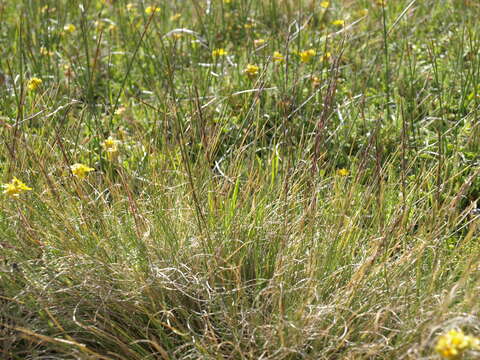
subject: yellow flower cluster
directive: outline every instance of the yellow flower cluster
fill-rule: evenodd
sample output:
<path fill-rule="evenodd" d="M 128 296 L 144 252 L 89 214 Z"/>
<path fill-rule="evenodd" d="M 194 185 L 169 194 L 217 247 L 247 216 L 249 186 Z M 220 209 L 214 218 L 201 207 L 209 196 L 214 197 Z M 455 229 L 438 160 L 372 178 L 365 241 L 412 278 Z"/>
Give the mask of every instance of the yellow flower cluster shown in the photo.
<path fill-rule="evenodd" d="M 73 164 L 70 168 L 71 171 L 74 176 L 80 179 L 84 179 L 89 172 L 94 171 L 94 169 L 89 167 L 85 165 L 80 163 Z"/>
<path fill-rule="evenodd" d="M 102 146 L 106 152 L 107 156 L 107 158 L 111 161 L 115 159 L 118 155 L 119 150 L 118 147 L 120 143 L 120 141 L 115 139 L 111 136 L 109 136 L 102 144 Z"/>
<path fill-rule="evenodd" d="M 224 50 L 226 49 L 221 48 L 220 49 L 216 49 L 212 51 L 212 56 L 215 57 L 222 57 L 227 55 L 228 53 Z"/>
<path fill-rule="evenodd" d="M 345 21 L 341 19 L 336 20 L 332 21 L 332 25 L 340 27 L 343 27 L 345 23 Z"/>
<path fill-rule="evenodd" d="M 299 53 L 300 58 L 303 63 L 307 63 L 311 61 L 312 58 L 316 55 L 316 51 L 313 49 L 308 49 L 310 50 L 306 50 Z"/>
<path fill-rule="evenodd" d="M 248 64 L 244 71 L 249 77 L 252 77 L 258 75 L 260 69 L 257 65 L 249 64 Z"/>
<path fill-rule="evenodd" d="M 472 349 L 479 350 L 479 339 L 472 336 L 466 335 L 460 330 L 453 329 L 438 337 L 437 343 L 435 347 L 436 352 L 444 359 L 456 359 L 460 358 L 465 350 Z"/>
<path fill-rule="evenodd" d="M 33 91 L 37 90 L 37 88 L 41 85 L 43 81 L 40 79 L 36 77 L 32 77 L 28 82 L 27 87 L 29 91 Z"/>
<path fill-rule="evenodd" d="M 274 62 L 281 63 L 285 61 L 285 58 L 280 52 L 276 51 L 273 53 L 273 57 L 272 57 Z"/>
<path fill-rule="evenodd" d="M 3 193 L 11 197 L 17 198 L 23 192 L 33 190 L 24 183 L 20 180 L 18 178 L 14 177 L 12 181 L 9 183 L 3 184 L 3 188 L 5 189 Z"/>
<path fill-rule="evenodd" d="M 151 14 L 160 12 L 160 8 L 156 6 L 148 6 L 147 8 L 146 6 L 145 12 L 147 15 L 151 15 Z"/>
<path fill-rule="evenodd" d="M 33 189 L 28 186 L 23 182 L 15 177 L 8 183 L 2 184 L 3 189 L 3 194 L 13 198 L 18 198 L 20 194 L 26 191 L 30 191 Z M 76 163 L 69 167 L 71 171 L 74 176 L 80 179 L 85 179 L 89 172 L 96 170 L 81 163 Z M 118 147 L 119 141 L 109 137 L 102 145 L 105 149 L 107 153 L 108 158 L 111 160 L 117 155 L 118 151 Z"/>

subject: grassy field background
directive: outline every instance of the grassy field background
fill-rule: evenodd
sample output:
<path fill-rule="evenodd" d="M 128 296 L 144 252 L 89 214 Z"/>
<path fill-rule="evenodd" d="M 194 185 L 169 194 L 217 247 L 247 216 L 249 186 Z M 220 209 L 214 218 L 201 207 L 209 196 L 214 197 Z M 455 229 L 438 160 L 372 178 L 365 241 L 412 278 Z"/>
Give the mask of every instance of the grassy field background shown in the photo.
<path fill-rule="evenodd" d="M 161 1 L 83 0 L 0 0 L 0 172 L 4 186 L 0 208 L 0 358 L 10 359 L 440 359 L 435 350 L 438 336 L 453 329 L 480 337 L 480 267 L 477 200 L 480 194 L 479 163 L 480 135 L 480 2 L 472 0 L 330 0 L 183 0 Z M 445 358 L 478 358 L 480 354 L 473 348 Z"/>

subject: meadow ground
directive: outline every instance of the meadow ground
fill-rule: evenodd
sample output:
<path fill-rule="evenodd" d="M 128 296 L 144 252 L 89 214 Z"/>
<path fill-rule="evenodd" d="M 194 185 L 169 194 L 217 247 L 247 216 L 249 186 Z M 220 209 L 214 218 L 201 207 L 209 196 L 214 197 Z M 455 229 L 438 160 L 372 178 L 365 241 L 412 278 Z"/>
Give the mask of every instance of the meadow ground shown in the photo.
<path fill-rule="evenodd" d="M 477 200 L 480 194 L 479 163 L 480 133 L 480 2 L 473 0 L 179 0 L 165 1 L 81 0 L 0 0 L 0 168 L 3 190 L 0 208 L 0 358 L 5 359 L 130 359 L 474 359 L 480 357 L 480 267 Z"/>

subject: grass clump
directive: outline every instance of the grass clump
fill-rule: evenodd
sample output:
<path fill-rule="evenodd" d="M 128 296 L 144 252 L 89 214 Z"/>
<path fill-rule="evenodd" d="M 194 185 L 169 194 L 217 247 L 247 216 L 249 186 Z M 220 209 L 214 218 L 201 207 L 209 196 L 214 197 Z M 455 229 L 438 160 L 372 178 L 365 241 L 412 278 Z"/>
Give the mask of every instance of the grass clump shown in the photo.
<path fill-rule="evenodd" d="M 2 56 L 0 60 L 0 169 L 4 186 L 0 212 L 0 353 L 2 358 L 185 359 L 359 359 L 477 358 L 480 332 L 479 312 L 478 174 L 479 45 L 478 6 L 474 1 L 219 1 L 22 1 L 0 1 Z"/>

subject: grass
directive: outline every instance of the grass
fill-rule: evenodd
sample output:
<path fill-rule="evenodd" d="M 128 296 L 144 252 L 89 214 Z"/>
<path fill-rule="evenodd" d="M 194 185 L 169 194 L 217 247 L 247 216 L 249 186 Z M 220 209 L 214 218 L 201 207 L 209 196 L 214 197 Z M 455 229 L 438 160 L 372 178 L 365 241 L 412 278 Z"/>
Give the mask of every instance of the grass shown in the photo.
<path fill-rule="evenodd" d="M 477 205 L 480 190 L 479 169 L 480 49 L 479 4 L 469 0 L 332 1 L 328 4 L 313 0 L 137 1 L 0 0 L 0 132 L 1 136 L 0 171 L 4 185 L 16 177 L 32 188 L 12 197 L 4 192 L 0 208 L 0 355 L 7 359 L 434 359 L 437 336 L 453 328 L 480 337 L 479 302 L 480 270 Z M 83 177 L 70 171 L 76 162 L 95 169 Z M 258 66 L 258 72 L 245 73 L 248 64 Z M 463 358 L 478 358 L 478 352 L 469 351 Z M 314 50 L 303 60 L 300 52 Z"/>

